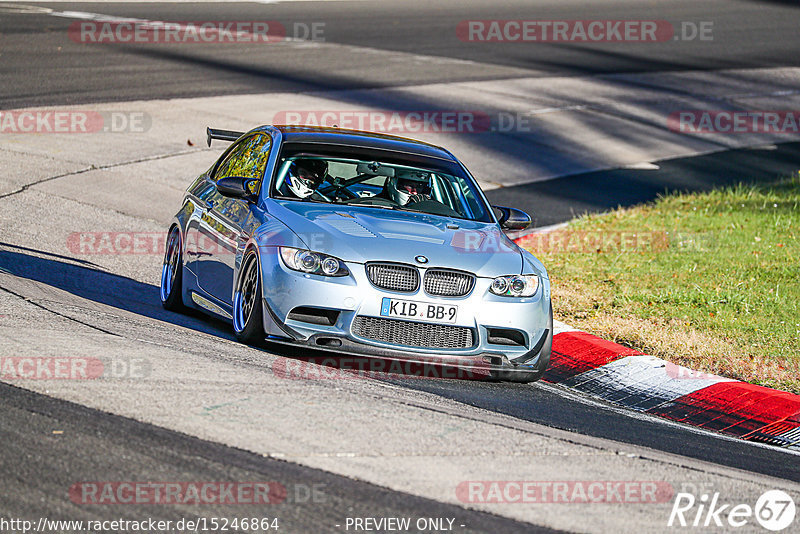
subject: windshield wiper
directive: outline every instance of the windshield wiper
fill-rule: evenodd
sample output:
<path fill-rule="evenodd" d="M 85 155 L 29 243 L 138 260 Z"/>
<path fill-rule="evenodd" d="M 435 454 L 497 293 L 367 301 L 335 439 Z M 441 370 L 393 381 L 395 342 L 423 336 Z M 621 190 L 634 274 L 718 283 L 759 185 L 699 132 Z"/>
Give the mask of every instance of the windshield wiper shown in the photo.
<path fill-rule="evenodd" d="M 383 209 L 398 210 L 403 210 L 403 208 L 396 206 L 392 206 L 383 204 L 365 203 L 355 203 L 349 202 L 351 203 L 341 203 L 341 205 L 361 207 L 370 207 Z"/>
<path fill-rule="evenodd" d="M 304 198 L 295 197 L 281 196 L 275 196 L 274 199 L 283 200 L 287 200 L 299 202 L 306 202 L 323 203 L 330 204 L 330 202 L 323 200 L 319 200 L 313 199 L 309 196 Z"/>

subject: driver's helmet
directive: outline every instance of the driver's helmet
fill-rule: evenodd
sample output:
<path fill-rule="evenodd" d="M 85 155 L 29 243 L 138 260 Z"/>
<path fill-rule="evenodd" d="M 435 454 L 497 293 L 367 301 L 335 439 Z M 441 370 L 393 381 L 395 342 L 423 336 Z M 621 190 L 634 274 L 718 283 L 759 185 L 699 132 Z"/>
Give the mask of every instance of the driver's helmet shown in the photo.
<path fill-rule="evenodd" d="M 430 197 L 431 191 L 431 178 L 429 173 L 423 171 L 413 170 L 400 170 L 398 169 L 393 177 L 388 177 L 385 186 L 389 198 L 401 205 L 407 204 L 412 197 L 420 199 L 419 195 L 426 197 Z"/>
<path fill-rule="evenodd" d="M 327 172 L 328 165 L 326 161 L 317 159 L 296 159 L 290 164 L 286 178 L 286 183 L 291 192 L 300 198 L 305 198 L 309 196 L 324 182 Z"/>

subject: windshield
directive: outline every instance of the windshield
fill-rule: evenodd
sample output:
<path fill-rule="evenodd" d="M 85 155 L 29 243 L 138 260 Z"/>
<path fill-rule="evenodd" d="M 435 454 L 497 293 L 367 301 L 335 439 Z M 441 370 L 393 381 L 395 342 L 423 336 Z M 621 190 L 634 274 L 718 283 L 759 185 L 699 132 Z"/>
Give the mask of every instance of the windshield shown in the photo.
<path fill-rule="evenodd" d="M 305 153 L 299 153 L 280 159 L 271 194 L 273 198 L 385 209 L 405 210 L 483 222 L 492 222 L 492 218 L 479 192 L 478 187 L 469 176 L 461 175 L 455 164 L 446 170 L 418 163 L 407 165 L 392 161 L 360 159 Z"/>

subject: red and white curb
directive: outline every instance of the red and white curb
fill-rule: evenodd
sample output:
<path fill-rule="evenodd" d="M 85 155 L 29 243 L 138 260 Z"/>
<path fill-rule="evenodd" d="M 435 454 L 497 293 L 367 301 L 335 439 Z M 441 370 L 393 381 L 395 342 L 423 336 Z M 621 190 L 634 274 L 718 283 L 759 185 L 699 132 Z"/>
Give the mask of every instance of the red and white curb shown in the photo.
<path fill-rule="evenodd" d="M 698 372 L 602 339 L 555 321 L 551 363 L 543 377 L 544 381 L 561 385 L 633 410 L 658 416 L 746 440 L 764 443 L 800 452 L 800 396 L 785 392 L 722 377 Z"/>

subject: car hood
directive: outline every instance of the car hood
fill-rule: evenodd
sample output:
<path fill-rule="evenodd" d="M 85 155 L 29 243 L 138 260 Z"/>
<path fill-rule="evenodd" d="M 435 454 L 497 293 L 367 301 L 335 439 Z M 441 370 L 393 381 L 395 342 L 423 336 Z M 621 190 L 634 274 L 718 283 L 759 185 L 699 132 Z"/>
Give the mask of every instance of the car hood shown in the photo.
<path fill-rule="evenodd" d="M 519 248 L 493 223 L 485 223 L 406 211 L 313 203 L 285 201 L 275 201 L 270 212 L 297 235 L 301 246 L 337 257 L 347 262 L 365 263 L 369 261 L 385 261 L 420 265 L 414 260 L 418 256 L 426 256 L 426 267 L 445 267 L 467 271 L 483 277 L 521 273 L 522 258 Z"/>

